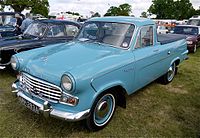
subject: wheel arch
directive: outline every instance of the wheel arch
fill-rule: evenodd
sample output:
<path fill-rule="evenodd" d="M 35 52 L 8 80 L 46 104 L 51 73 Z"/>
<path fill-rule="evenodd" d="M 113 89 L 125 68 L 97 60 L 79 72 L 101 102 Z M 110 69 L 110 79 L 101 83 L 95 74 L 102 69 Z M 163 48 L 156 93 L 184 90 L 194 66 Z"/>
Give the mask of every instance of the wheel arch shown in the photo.
<path fill-rule="evenodd" d="M 175 63 L 177 67 L 179 65 L 181 60 L 179 59 L 181 58 L 177 57 L 175 58 L 171 61 L 170 66 L 174 63 Z"/>
<path fill-rule="evenodd" d="M 116 99 L 116 105 L 122 107 L 122 108 L 126 108 L 126 98 L 127 92 L 125 88 L 121 85 L 119 84 L 115 84 L 117 85 L 111 85 L 108 87 L 106 87 L 98 91 L 97 92 L 97 96 L 96 94 L 95 99 L 99 96 L 105 93 L 110 92 L 113 94 L 114 94 L 114 95 Z M 95 101 L 94 99 L 93 104 Z"/>

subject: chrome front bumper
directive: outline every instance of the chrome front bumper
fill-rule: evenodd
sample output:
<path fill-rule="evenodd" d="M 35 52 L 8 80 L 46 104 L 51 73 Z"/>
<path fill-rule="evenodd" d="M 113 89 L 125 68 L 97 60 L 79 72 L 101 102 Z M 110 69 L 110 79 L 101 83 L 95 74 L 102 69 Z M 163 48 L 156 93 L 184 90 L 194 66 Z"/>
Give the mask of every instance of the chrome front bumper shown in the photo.
<path fill-rule="evenodd" d="M 12 88 L 12 92 L 16 94 L 18 96 L 16 97 L 21 97 L 30 102 L 38 107 L 39 107 L 39 112 L 45 116 L 46 117 L 52 117 L 68 121 L 77 121 L 82 120 L 88 117 L 90 110 L 90 109 L 83 111 L 75 113 L 72 113 L 59 110 L 55 109 L 52 108 L 51 104 L 47 101 L 46 101 L 42 104 L 39 103 L 35 101 L 27 96 L 21 91 L 17 89 L 17 85 L 14 83 L 13 82 Z"/>

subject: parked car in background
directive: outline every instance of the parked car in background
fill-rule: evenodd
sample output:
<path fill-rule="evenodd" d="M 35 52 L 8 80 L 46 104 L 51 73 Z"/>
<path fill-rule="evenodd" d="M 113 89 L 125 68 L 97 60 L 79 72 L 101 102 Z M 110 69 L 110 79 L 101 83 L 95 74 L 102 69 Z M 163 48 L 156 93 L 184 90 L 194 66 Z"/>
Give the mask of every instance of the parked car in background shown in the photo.
<path fill-rule="evenodd" d="M 187 25 L 191 25 L 200 26 L 200 15 L 196 15 L 192 17 L 188 20 Z"/>
<path fill-rule="evenodd" d="M 173 39 L 169 38 L 168 35 L 157 36 L 155 23 L 152 20 L 132 17 L 104 17 L 100 18 L 93 18 L 86 21 L 77 37 L 73 42 L 57 44 L 47 47 L 24 52 L 14 55 L 11 60 L 11 64 L 14 70 L 19 71 L 18 78 L 13 85 L 13 90 L 17 95 L 22 103 L 28 108 L 37 113 L 41 113 L 48 117 L 54 117 L 69 121 L 76 121 L 85 119 L 87 127 L 91 130 L 95 131 L 104 128 L 110 121 L 114 113 L 117 106 L 126 107 L 126 100 L 125 95 L 129 95 L 158 78 L 165 84 L 170 83 L 173 79 L 177 70 L 178 65 L 187 57 L 188 50 L 187 49 L 185 37 L 177 35 L 171 35 Z"/>
<path fill-rule="evenodd" d="M 3 37 L 10 37 L 15 36 L 17 35 L 15 31 L 15 27 L 16 23 L 15 14 L 17 13 L 13 12 L 0 12 L 0 36 Z M 21 19 L 24 19 L 24 15 L 22 14 L 19 15 L 23 18 Z"/>
<path fill-rule="evenodd" d="M 173 31 L 174 34 L 179 34 L 186 35 L 187 39 L 186 37 L 189 52 L 191 52 L 195 53 L 197 49 L 198 46 L 199 48 L 200 44 L 200 26 L 188 25 L 179 25 L 175 27 Z"/>
<path fill-rule="evenodd" d="M 157 26 L 157 33 L 160 34 L 165 34 L 169 33 L 169 31 L 167 27 L 165 26 Z"/>
<path fill-rule="evenodd" d="M 17 53 L 28 50 L 41 47 L 47 46 L 47 44 L 51 44 L 65 42 L 72 40 L 76 35 L 78 32 L 80 27 L 79 23 L 74 22 L 70 21 L 50 20 L 37 20 L 32 23 L 27 29 L 24 33 L 23 35 L 18 36 L 4 39 L 0 40 L 0 68 L 4 68 L 9 65 L 10 65 L 10 62 L 11 56 Z"/>

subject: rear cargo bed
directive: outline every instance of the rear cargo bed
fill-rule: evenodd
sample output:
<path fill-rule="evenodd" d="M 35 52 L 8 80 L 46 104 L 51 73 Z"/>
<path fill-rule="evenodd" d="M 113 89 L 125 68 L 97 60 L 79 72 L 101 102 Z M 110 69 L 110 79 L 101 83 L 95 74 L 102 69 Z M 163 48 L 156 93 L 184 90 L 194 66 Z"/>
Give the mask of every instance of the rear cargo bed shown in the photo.
<path fill-rule="evenodd" d="M 174 42 L 179 40 L 186 39 L 186 36 L 185 35 L 171 34 L 160 34 L 156 35 L 158 36 L 158 42 L 162 43 L 161 44 L 161 45 Z"/>

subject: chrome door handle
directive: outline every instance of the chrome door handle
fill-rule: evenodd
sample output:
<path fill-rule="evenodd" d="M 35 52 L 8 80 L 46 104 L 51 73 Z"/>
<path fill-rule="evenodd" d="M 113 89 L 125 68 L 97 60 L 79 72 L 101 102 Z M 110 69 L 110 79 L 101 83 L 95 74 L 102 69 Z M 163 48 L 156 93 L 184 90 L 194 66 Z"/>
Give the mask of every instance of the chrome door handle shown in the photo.
<path fill-rule="evenodd" d="M 168 51 L 168 55 L 172 54 L 171 53 L 171 51 Z"/>

